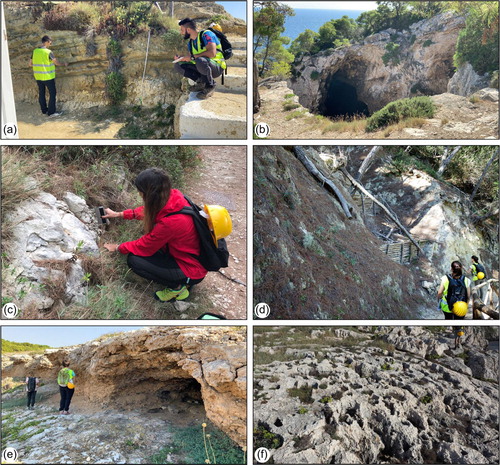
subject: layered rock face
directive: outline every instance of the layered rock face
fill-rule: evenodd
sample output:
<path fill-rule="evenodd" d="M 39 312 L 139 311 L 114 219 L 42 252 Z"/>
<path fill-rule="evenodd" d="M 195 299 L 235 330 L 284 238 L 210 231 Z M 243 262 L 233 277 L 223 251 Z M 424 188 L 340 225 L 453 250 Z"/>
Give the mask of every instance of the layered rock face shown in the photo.
<path fill-rule="evenodd" d="M 458 35 L 465 23 L 463 18 L 448 12 L 411 25 L 409 31 L 399 32 L 392 30 L 387 30 L 368 37 L 361 43 L 331 51 L 325 51 L 311 56 L 305 54 L 294 67 L 294 77 L 289 84 L 299 98 L 300 103 L 312 111 L 334 117 L 328 108 L 338 106 L 338 99 L 351 92 L 351 99 L 359 101 L 352 112 L 363 113 L 364 106 L 369 113 L 378 110 L 390 102 L 398 99 L 420 95 L 432 95 L 446 92 L 449 79 L 453 74 L 453 56 Z M 388 56 L 386 46 L 390 43 L 398 44 L 399 48 L 392 58 Z M 386 65 L 382 58 L 386 55 Z"/>
<path fill-rule="evenodd" d="M 84 272 L 81 262 L 74 253 L 78 252 L 90 255 L 99 255 L 99 249 L 97 243 L 99 231 L 93 212 L 82 198 L 70 192 L 66 193 L 62 201 L 57 200 L 52 194 L 44 192 L 34 197 L 22 202 L 17 209 L 6 214 L 6 222 L 12 225 L 12 237 L 5 246 L 10 263 L 10 269 L 5 275 L 3 295 L 16 295 L 16 301 L 24 308 L 32 308 L 37 310 L 50 309 L 60 296 L 65 304 L 73 302 L 83 302 L 85 293 Z"/>
<path fill-rule="evenodd" d="M 294 327 L 280 337 L 271 332 L 256 335 L 256 351 L 267 352 L 266 359 L 275 357 L 277 361 L 256 366 L 254 398 L 254 421 L 260 430 L 269 432 L 261 436 L 275 441 L 271 452 L 274 463 L 434 463 L 494 464 L 499 460 L 498 406 L 498 328 L 469 327 L 465 331 L 462 348 L 454 350 L 453 334 L 444 329 L 436 334 L 423 327 L 400 327 L 358 328 L 359 333 L 343 330 L 311 328 L 309 335 L 304 327 L 301 342 L 294 347 Z"/>
<path fill-rule="evenodd" d="M 2 357 L 2 372 L 4 377 L 23 377 L 30 370 L 47 383 L 55 383 L 63 359 L 68 358 L 76 375 L 76 395 L 85 397 L 89 405 L 132 410 L 163 408 L 175 401 L 188 402 L 202 400 L 208 418 L 240 445 L 245 445 L 246 437 L 246 334 L 244 328 L 230 327 L 205 327 L 153 327 L 120 334 L 106 339 L 93 341 L 81 345 L 57 349 L 51 349 L 40 355 L 14 355 Z"/>

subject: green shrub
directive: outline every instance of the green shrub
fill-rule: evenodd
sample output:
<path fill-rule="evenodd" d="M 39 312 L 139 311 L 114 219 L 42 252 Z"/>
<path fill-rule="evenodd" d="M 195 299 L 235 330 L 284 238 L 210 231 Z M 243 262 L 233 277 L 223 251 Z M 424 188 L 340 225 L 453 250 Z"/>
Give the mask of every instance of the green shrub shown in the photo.
<path fill-rule="evenodd" d="M 303 403 L 304 403 L 308 404 L 313 403 L 312 392 L 312 387 L 306 385 L 300 388 L 289 388 L 287 391 L 291 398 L 292 397 L 296 397 Z"/>
<path fill-rule="evenodd" d="M 264 447 L 268 449 L 276 449 L 280 447 L 283 443 L 283 438 L 278 434 L 273 433 L 269 430 L 269 426 L 259 421 L 257 428 L 254 428 L 253 434 L 254 444 L 254 448 Z"/>
<path fill-rule="evenodd" d="M 427 404 L 431 402 L 432 402 L 432 395 L 428 394 L 425 395 L 418 400 L 423 404 Z"/>
<path fill-rule="evenodd" d="M 46 345 L 32 344 L 27 342 L 23 343 L 14 342 L 3 339 L 1 341 L 1 347 L 2 353 L 17 352 L 34 352 L 41 353 L 48 349 L 52 347 Z"/>
<path fill-rule="evenodd" d="M 398 65 L 400 62 L 400 58 L 399 54 L 400 50 L 400 45 L 393 42 L 390 42 L 385 46 L 386 52 L 382 57 L 382 60 L 384 64 L 384 65 L 388 65 L 389 63 L 393 65 Z"/>
<path fill-rule="evenodd" d="M 323 396 L 320 400 L 319 402 L 322 403 L 326 404 L 327 403 L 332 402 L 333 398 L 330 396 Z"/>
<path fill-rule="evenodd" d="M 425 48 L 428 47 L 434 43 L 431 39 L 427 39 L 427 40 L 423 42 L 422 46 Z"/>
<path fill-rule="evenodd" d="M 55 5 L 48 11 L 43 14 L 42 19 L 44 25 L 44 29 L 49 30 L 70 30 L 82 33 L 90 27 L 94 27 L 98 24 L 101 14 L 98 8 L 93 4 L 84 2 L 72 3 L 67 3 L 63 2 Z"/>
<path fill-rule="evenodd" d="M 308 409 L 304 407 L 300 407 L 297 413 L 300 414 L 304 414 L 308 412 Z"/>
<path fill-rule="evenodd" d="M 300 107 L 301 105 L 297 103 L 287 103 L 283 104 L 283 110 L 285 111 L 289 111 Z"/>
<path fill-rule="evenodd" d="M 381 369 L 384 370 L 389 371 L 387 370 L 392 370 L 392 365 L 388 363 L 385 363 L 381 365 Z"/>
<path fill-rule="evenodd" d="M 108 52 L 111 57 L 117 57 L 121 56 L 122 53 L 122 49 L 120 41 L 116 39 L 112 38 L 111 38 L 108 43 L 107 48 Z"/>
<path fill-rule="evenodd" d="M 315 70 L 311 72 L 310 77 L 313 80 L 318 80 L 320 75 L 321 74 L 317 71 Z"/>
<path fill-rule="evenodd" d="M 114 105 L 118 105 L 122 103 L 126 98 L 125 85 L 125 79 L 123 75 L 118 71 L 112 71 L 107 74 L 105 78 L 106 94 L 110 104 Z"/>
<path fill-rule="evenodd" d="M 390 125 L 395 124 L 404 119 L 409 118 L 431 118 L 434 116 L 435 106 L 430 98 L 425 96 L 408 98 L 395 101 L 390 103 L 380 110 L 374 113 L 367 121 L 366 132 L 372 132 Z"/>

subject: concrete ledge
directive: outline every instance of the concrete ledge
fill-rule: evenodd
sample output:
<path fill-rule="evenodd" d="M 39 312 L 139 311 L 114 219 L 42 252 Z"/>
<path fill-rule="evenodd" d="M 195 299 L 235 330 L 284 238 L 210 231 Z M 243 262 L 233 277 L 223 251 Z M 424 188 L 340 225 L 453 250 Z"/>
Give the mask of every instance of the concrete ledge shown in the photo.
<path fill-rule="evenodd" d="M 213 96 L 206 100 L 198 100 L 195 93 L 191 93 L 187 101 L 181 108 L 179 114 L 179 130 L 181 139 L 246 139 L 246 95 L 241 94 L 225 93 L 216 92 Z"/>

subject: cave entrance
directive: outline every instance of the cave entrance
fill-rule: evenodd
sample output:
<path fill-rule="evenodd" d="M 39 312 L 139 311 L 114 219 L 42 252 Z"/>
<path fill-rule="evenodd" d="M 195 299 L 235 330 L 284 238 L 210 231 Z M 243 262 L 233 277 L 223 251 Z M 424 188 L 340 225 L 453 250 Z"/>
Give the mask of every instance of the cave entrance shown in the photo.
<path fill-rule="evenodd" d="M 319 110 L 322 115 L 337 118 L 350 119 L 356 116 L 369 116 L 370 113 L 367 105 L 362 101 L 358 99 L 356 88 L 352 85 L 346 77 L 339 73 L 335 73 L 331 78 L 327 80 L 324 95 Z"/>

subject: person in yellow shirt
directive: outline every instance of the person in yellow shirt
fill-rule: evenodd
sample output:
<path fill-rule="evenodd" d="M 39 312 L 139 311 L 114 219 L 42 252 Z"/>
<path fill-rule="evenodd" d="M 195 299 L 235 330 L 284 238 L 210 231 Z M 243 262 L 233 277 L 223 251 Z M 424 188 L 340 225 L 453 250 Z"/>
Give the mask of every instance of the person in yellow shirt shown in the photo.
<path fill-rule="evenodd" d="M 56 86 L 55 79 L 56 75 L 55 70 L 56 65 L 63 65 L 67 67 L 68 63 L 62 63 L 57 60 L 52 52 L 49 48 L 52 44 L 52 39 L 46 35 L 41 38 L 42 45 L 33 50 L 30 65 L 33 70 L 33 74 L 38 86 L 39 94 L 39 102 L 42 113 L 52 117 L 60 116 L 62 114 L 56 111 Z M 46 88 L 49 92 L 49 101 L 48 106 L 46 99 Z"/>

